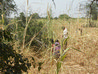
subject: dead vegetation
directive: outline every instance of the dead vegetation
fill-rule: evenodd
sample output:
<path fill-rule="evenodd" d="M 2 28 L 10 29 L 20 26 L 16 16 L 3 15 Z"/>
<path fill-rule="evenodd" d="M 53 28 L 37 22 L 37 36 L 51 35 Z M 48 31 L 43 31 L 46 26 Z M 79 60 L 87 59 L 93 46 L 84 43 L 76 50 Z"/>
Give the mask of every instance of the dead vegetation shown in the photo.
<path fill-rule="evenodd" d="M 68 25 L 67 23 L 63 22 L 64 23 L 66 23 L 62 25 L 66 25 L 69 31 L 69 35 L 70 37 L 68 41 L 68 48 L 73 47 L 73 48 L 81 50 L 83 52 L 77 52 L 79 51 L 72 50 L 72 48 L 66 53 L 67 55 L 63 62 L 62 63 L 62 64 L 59 74 L 97 74 L 98 72 L 98 28 L 83 28 L 83 34 L 82 36 L 77 34 L 76 33 L 75 31 L 76 27 L 75 22 L 73 26 L 70 25 L 72 24 Z M 56 65 L 57 61 L 55 59 L 51 60 L 50 58 L 51 58 L 49 55 L 49 49 L 45 49 L 44 52 L 40 53 L 40 56 L 42 57 L 37 57 L 37 54 L 33 53 L 32 55 L 32 52 L 28 52 L 24 55 L 32 56 L 36 58 L 36 61 L 40 61 L 45 63 L 42 66 L 42 68 L 40 72 L 38 71 L 38 67 L 34 68 L 33 67 L 32 65 L 29 71 L 29 74 L 56 74 Z M 63 26 L 61 25 L 62 24 L 58 22 L 58 24 L 55 24 L 55 22 L 53 22 L 53 26 L 57 25 L 59 26 L 56 26 L 56 30 L 54 27 L 54 32 L 59 34 L 58 35 L 57 39 L 58 37 L 60 41 L 61 38 L 61 33 L 58 32 L 62 32 L 62 31 L 59 27 Z M 35 54 L 36 56 L 36 57 L 34 56 Z"/>

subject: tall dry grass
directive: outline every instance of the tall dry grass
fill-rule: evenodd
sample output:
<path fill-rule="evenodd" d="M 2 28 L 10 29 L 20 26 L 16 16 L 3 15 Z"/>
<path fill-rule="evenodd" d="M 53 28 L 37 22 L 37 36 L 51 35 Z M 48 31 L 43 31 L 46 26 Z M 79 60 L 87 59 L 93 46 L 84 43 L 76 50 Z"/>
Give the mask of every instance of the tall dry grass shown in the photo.
<path fill-rule="evenodd" d="M 35 36 L 31 38 L 30 42 L 28 42 L 30 47 L 31 43 L 34 39 L 39 33 L 39 32 L 44 29 L 44 27 L 47 27 L 48 29 L 49 34 L 49 38 L 53 37 L 55 41 L 57 38 L 60 42 L 61 43 L 63 33 L 62 26 L 66 26 L 68 30 L 69 39 L 68 40 L 68 48 L 70 48 L 71 49 L 67 52 L 66 53 L 67 55 L 65 59 L 63 60 L 65 61 L 60 61 L 62 65 L 60 70 L 59 73 L 60 74 L 68 74 L 66 73 L 71 74 L 92 74 L 90 73 L 97 74 L 98 72 L 98 29 L 96 28 L 84 28 L 82 27 L 83 31 L 83 35 L 81 36 L 79 32 L 80 31 L 76 29 L 82 26 L 81 25 L 83 25 L 87 24 L 87 20 L 85 19 L 79 19 L 75 20 L 71 19 L 67 20 L 59 20 L 61 19 L 55 20 L 56 19 L 50 20 L 50 16 L 51 14 L 47 11 L 49 18 L 49 19 L 43 27 L 38 33 L 34 35 Z M 44 62 L 44 65 L 43 63 L 42 68 L 40 72 L 39 72 L 37 67 L 35 68 L 33 68 L 33 64 L 30 69 L 29 71 L 28 69 L 28 73 L 31 74 L 56 74 L 57 70 L 57 66 L 56 66 L 58 62 L 56 59 L 52 59 L 53 56 L 49 54 L 53 53 L 51 51 L 51 42 L 50 44 L 46 49 L 45 47 L 44 51 L 40 53 L 40 56 L 39 54 L 34 52 L 28 51 L 28 47 L 27 49 L 26 47 L 24 51 L 23 49 L 23 55 L 24 53 L 25 57 L 30 57 L 30 56 L 34 57 L 37 62 Z M 24 50 L 25 44 L 25 38 L 28 25 L 31 20 L 31 16 L 28 22 L 27 20 L 26 23 L 27 21 L 26 26 L 24 32 L 24 34 L 23 39 L 24 37 L 23 44 L 23 48 Z M 77 49 L 81 51 L 83 52 L 80 52 L 73 50 L 73 48 Z M 18 43 L 18 41 L 15 45 L 15 49 L 17 49 Z M 16 30 L 17 32 L 17 27 L 18 27 L 16 22 Z M 35 48 L 29 48 L 32 50 Z M 43 21 L 47 21 L 45 20 L 47 19 L 43 20 Z M 51 33 L 52 31 L 52 35 Z M 28 12 L 28 9 L 27 10 Z"/>
<path fill-rule="evenodd" d="M 62 63 L 62 64 L 59 74 L 80 74 L 78 73 L 83 74 L 88 74 L 86 73 L 91 74 L 89 73 L 97 74 L 98 72 L 98 57 L 97 59 L 98 55 L 98 33 L 97 35 L 98 29 L 96 28 L 81 28 L 83 29 L 83 33 L 82 37 L 79 33 L 76 32 L 77 27 L 77 21 L 71 20 L 70 23 L 67 21 L 57 20 L 53 20 L 51 27 L 52 26 L 53 26 L 54 36 L 55 39 L 60 39 L 58 40 L 62 39 L 61 34 L 62 36 L 62 30 L 60 29 L 62 26 L 66 26 L 68 29 L 69 35 L 70 37 L 68 41 L 68 48 L 71 48 L 66 54 L 67 54 L 67 55 L 64 61 L 60 63 Z M 32 70 L 29 71 L 31 74 L 33 73 L 38 74 L 36 73 L 41 74 L 55 74 L 56 72 L 56 66 L 57 60 L 53 59 L 53 64 L 51 64 L 52 61 L 50 60 L 49 53 L 48 49 L 47 49 L 42 53 L 42 57 L 36 59 L 39 61 L 44 61 L 44 64 L 42 66 L 42 70 L 39 72 L 38 73 L 37 68 L 33 70 L 32 71 L 33 68 L 30 69 Z M 82 53 L 80 52 L 78 52 L 74 50 L 70 47 L 72 47 L 78 49 L 82 51 Z M 86 24 L 86 20 L 84 23 L 83 21 L 85 20 L 81 20 L 81 22 L 78 22 L 80 25 L 81 26 L 82 24 Z M 56 35 L 58 36 L 55 36 Z"/>

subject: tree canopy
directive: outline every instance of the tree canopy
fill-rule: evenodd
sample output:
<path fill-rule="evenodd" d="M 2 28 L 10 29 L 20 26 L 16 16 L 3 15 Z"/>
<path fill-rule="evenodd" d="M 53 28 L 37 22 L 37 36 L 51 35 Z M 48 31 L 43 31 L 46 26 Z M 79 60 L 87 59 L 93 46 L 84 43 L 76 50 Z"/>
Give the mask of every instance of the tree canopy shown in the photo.
<path fill-rule="evenodd" d="M 98 12 L 96 3 L 93 3 L 91 8 L 91 17 L 93 20 L 97 20 L 97 18 Z M 90 14 L 89 16 L 90 12 L 90 4 L 86 4 L 86 16 L 89 17 L 90 17 Z"/>
<path fill-rule="evenodd" d="M 10 15 L 11 12 L 15 12 L 16 10 L 16 5 L 14 1 L 15 0 L 0 0 L 0 15 L 3 14 L 8 15 L 6 16 Z"/>
<path fill-rule="evenodd" d="M 62 14 L 58 17 L 61 19 L 65 19 L 63 18 L 68 19 L 71 18 L 66 14 Z"/>
<path fill-rule="evenodd" d="M 39 19 L 40 17 L 38 13 L 34 13 L 32 17 L 32 19 Z"/>

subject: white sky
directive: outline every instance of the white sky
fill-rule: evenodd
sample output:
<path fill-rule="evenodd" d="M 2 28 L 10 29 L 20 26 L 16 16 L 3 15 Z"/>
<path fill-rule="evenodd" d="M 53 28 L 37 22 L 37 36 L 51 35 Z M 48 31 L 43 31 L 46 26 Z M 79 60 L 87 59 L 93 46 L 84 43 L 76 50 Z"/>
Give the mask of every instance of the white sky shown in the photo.
<path fill-rule="evenodd" d="M 54 6 L 52 0 L 29 0 L 29 4 L 28 8 L 29 6 L 28 14 L 30 12 L 31 14 L 31 12 L 35 13 L 35 12 L 39 14 L 41 16 L 46 16 L 47 14 L 47 5 L 51 6 L 52 10 L 52 16 L 54 17 L 58 16 L 57 17 L 61 14 L 67 14 L 72 17 L 80 17 L 84 15 L 83 13 L 79 12 L 79 7 L 80 3 L 84 3 L 88 0 L 54 0 L 54 1 L 56 5 L 56 9 Z M 14 0 L 19 10 L 18 11 L 19 13 L 23 11 L 25 14 L 26 12 L 26 1 L 28 0 Z M 82 14 L 77 14 L 80 13 Z"/>

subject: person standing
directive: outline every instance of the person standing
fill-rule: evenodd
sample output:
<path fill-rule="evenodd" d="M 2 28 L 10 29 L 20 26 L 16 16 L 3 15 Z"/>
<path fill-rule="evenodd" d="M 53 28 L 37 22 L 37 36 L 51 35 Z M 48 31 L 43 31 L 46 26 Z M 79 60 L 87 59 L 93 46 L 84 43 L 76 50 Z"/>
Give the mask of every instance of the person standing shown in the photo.
<path fill-rule="evenodd" d="M 56 40 L 55 43 L 54 50 L 53 54 L 54 52 L 54 56 L 57 60 L 60 56 L 60 52 L 61 46 L 59 40 Z"/>
<path fill-rule="evenodd" d="M 68 36 L 68 31 L 66 27 L 63 27 L 63 43 L 66 39 L 66 41 L 66 43 L 63 45 L 64 51 L 67 47 L 67 41 L 66 38 L 67 40 Z"/>

